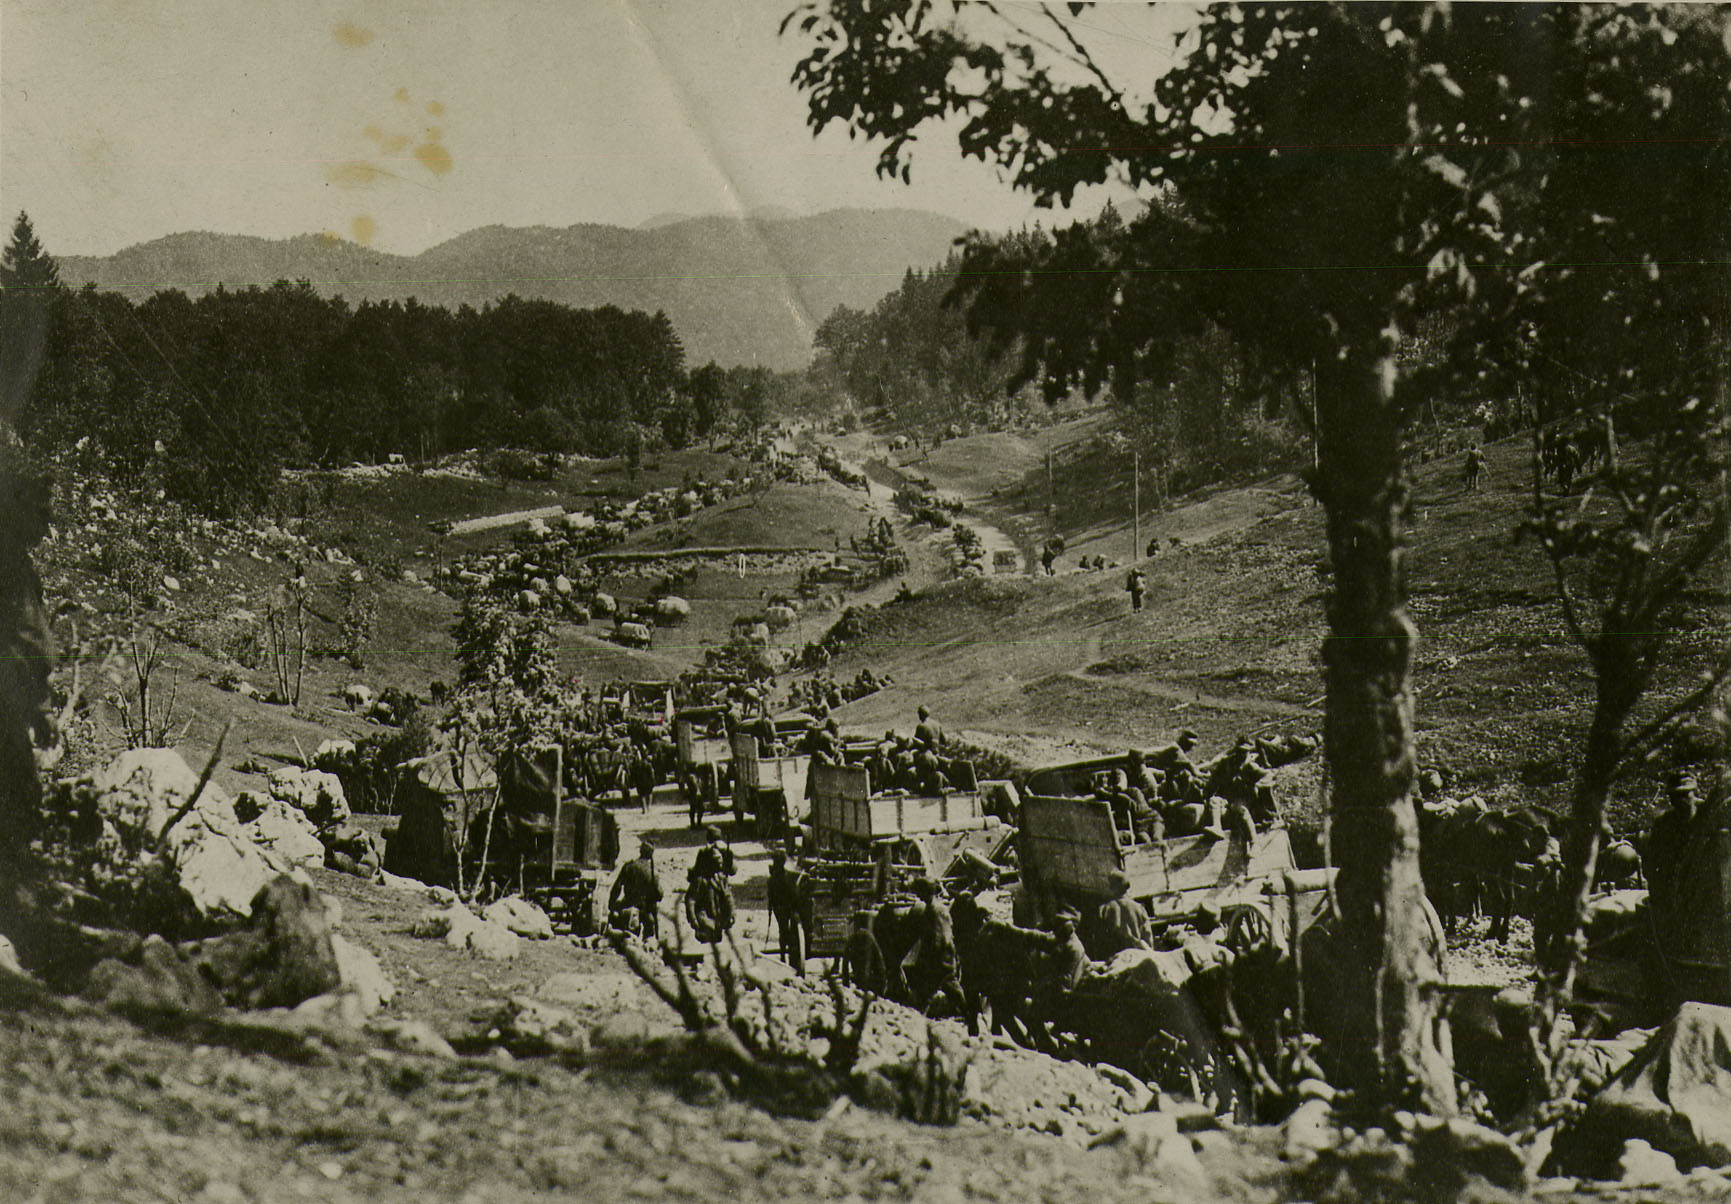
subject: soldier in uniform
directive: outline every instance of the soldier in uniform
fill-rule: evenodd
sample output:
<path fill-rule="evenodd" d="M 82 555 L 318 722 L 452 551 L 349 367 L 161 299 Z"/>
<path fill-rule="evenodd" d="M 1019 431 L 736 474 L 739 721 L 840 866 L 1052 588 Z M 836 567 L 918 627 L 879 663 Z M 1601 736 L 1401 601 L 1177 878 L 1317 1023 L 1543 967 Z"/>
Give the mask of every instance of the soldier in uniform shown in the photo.
<path fill-rule="evenodd" d="M 647 840 L 640 840 L 638 857 L 626 863 L 620 870 L 610 891 L 608 907 L 610 927 L 653 940 L 658 934 L 659 907 L 663 894 L 653 862 L 654 845 Z"/>
<path fill-rule="evenodd" d="M 941 725 L 931 718 L 931 711 L 922 704 L 917 710 L 918 722 L 914 735 L 914 743 L 931 751 L 934 755 L 943 753 L 944 735 Z"/>
<path fill-rule="evenodd" d="M 1108 877 L 1108 887 L 1112 897 L 1098 908 L 1095 919 L 1095 929 L 1103 958 L 1109 958 L 1128 948 L 1152 948 L 1151 928 L 1148 915 L 1139 902 L 1130 897 L 1131 881 L 1122 870 L 1114 870 Z"/>
<path fill-rule="evenodd" d="M 802 901 L 803 872 L 796 866 L 788 868 L 786 853 L 778 849 L 772 855 L 767 884 L 767 903 L 777 929 L 779 954 L 803 977 L 804 959 Z"/>
<path fill-rule="evenodd" d="M 883 951 L 872 930 L 873 913 L 867 909 L 855 911 L 852 916 L 850 933 L 844 951 L 843 957 L 847 981 L 861 991 L 880 996 L 887 995 L 888 977 Z"/>

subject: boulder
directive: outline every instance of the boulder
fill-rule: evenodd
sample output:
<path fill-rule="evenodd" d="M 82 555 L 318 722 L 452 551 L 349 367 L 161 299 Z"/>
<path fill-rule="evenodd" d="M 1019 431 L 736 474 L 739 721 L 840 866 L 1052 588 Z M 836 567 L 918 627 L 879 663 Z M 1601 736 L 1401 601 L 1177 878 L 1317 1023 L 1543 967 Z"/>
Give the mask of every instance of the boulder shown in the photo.
<path fill-rule="evenodd" d="M 320 837 L 325 851 L 323 864 L 328 868 L 370 879 L 377 876 L 382 866 L 383 850 L 379 837 L 354 824 L 341 824 L 323 831 Z"/>
<path fill-rule="evenodd" d="M 1626 1140 L 1637 1139 L 1670 1156 L 1685 1170 L 1700 1166 L 1721 1166 L 1731 1161 L 1731 1008 L 1687 1001 L 1667 1023 L 1660 1027 L 1648 1043 L 1588 1104 L 1576 1128 L 1559 1141 L 1559 1156 L 1588 1172 L 1605 1178 L 1615 1169 L 1604 1163 L 1604 1156 L 1623 1147 Z"/>
<path fill-rule="evenodd" d="M 377 1019 L 367 1023 L 367 1031 L 377 1038 L 387 1047 L 402 1053 L 417 1054 L 445 1060 L 455 1060 L 458 1056 L 451 1044 L 428 1023 L 421 1020 Z"/>
<path fill-rule="evenodd" d="M 568 598 L 572 596 L 574 589 L 573 583 L 567 576 L 560 574 L 555 577 L 552 584 L 554 593 L 563 598 Z"/>
<path fill-rule="evenodd" d="M 691 613 L 690 604 L 684 599 L 670 594 L 657 600 L 653 606 L 657 622 L 663 625 L 677 624 L 689 618 Z"/>
<path fill-rule="evenodd" d="M 318 830 L 345 822 L 351 814 L 341 781 L 334 774 L 318 770 L 305 770 L 290 766 L 275 770 L 269 776 L 269 789 L 273 796 L 302 812 Z"/>
<path fill-rule="evenodd" d="M 1623 1186 L 1656 1186 L 1680 1179 L 1682 1174 L 1673 1158 L 1668 1154 L 1656 1150 L 1645 1140 L 1631 1139 L 1625 1142 L 1617 1164 L 1617 1178 Z"/>
<path fill-rule="evenodd" d="M 364 1014 L 370 1014 L 394 1001 L 397 988 L 384 973 L 378 960 L 374 954 L 337 933 L 332 933 L 330 940 L 338 969 L 341 989 L 356 996 Z"/>
<path fill-rule="evenodd" d="M 488 1036 L 519 1056 L 557 1054 L 584 1055 L 590 1050 L 586 1028 L 571 1010 L 532 997 L 512 996 L 488 1022 Z"/>
<path fill-rule="evenodd" d="M 483 910 L 482 917 L 485 921 L 501 925 L 521 937 L 538 940 L 551 939 L 554 934 L 551 920 L 541 908 L 518 896 L 510 896 L 494 901 Z"/>
<path fill-rule="evenodd" d="M 148 936 L 136 964 L 115 959 L 102 960 L 92 970 L 82 993 L 87 999 L 127 1016 L 208 1016 L 221 1009 L 223 998 L 191 961 L 159 935 Z"/>
<path fill-rule="evenodd" d="M 206 940 L 188 943 L 180 948 L 190 965 L 232 1006 L 250 1008 L 293 1007 L 310 998 L 333 990 L 342 984 L 342 972 L 333 944 L 331 918 L 320 895 L 308 884 L 279 876 L 259 891 L 253 902 L 249 922 L 245 928 Z"/>
<path fill-rule="evenodd" d="M 294 864 L 305 865 L 324 865 L 326 850 L 310 820 L 300 811 L 277 799 L 268 799 L 258 814 L 245 825 L 244 832 L 255 843 Z M 241 811 L 237 802 L 237 815 Z"/>
<path fill-rule="evenodd" d="M 797 616 L 791 608 L 778 605 L 766 608 L 764 615 L 765 621 L 772 630 L 783 630 L 793 625 L 797 620 Z"/>
<path fill-rule="evenodd" d="M 376 697 L 376 693 L 371 687 L 361 683 L 352 683 L 342 688 L 341 695 L 344 702 L 353 709 L 359 710 L 370 706 Z"/>
<path fill-rule="evenodd" d="M 93 853 L 116 872 L 143 871 L 160 855 L 187 907 L 203 921 L 225 922 L 248 917 L 258 892 L 278 875 L 293 868 L 290 862 L 252 842 L 237 819 L 232 802 L 221 788 L 209 782 L 183 817 L 174 820 L 197 787 L 198 777 L 178 754 L 168 749 L 136 749 L 124 753 L 78 782 L 74 790 L 87 801 L 101 828 Z"/>
<path fill-rule="evenodd" d="M 1472 1177 L 1509 1191 L 1518 1192 L 1526 1190 L 1529 1178 L 1525 1156 L 1512 1139 L 1494 1130 L 1458 1117 L 1446 1119 L 1419 1117 L 1409 1140 L 1416 1171 L 1431 1185 L 1454 1184 L 1454 1190 L 1446 1191 L 1442 1198 L 1456 1198 Z"/>
<path fill-rule="evenodd" d="M 591 613 L 598 617 L 608 617 L 617 612 L 617 602 L 612 596 L 605 593 L 598 593 L 593 596 L 588 607 Z"/>
<path fill-rule="evenodd" d="M 508 959 L 520 952 L 521 939 L 503 925 L 483 920 L 460 902 L 454 902 L 447 907 L 428 916 L 413 927 L 413 935 L 429 938 L 441 938 L 454 949 L 471 951 L 493 959 Z"/>
<path fill-rule="evenodd" d="M 354 765 L 358 757 L 358 750 L 354 741 L 346 739 L 326 739 L 317 746 L 312 759 L 313 768 L 325 772 L 335 774 Z"/>

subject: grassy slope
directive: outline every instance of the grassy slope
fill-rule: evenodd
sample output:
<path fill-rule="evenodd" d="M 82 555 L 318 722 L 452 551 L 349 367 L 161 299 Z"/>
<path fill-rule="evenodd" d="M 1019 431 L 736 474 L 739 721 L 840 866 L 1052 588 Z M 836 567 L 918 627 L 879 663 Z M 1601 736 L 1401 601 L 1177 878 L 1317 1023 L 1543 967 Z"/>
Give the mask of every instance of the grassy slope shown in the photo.
<path fill-rule="evenodd" d="M 1317 656 L 1323 629 L 1322 515 L 1296 479 L 1282 478 L 1210 494 L 1144 521 L 1144 540 L 1157 529 L 1168 546 L 1145 566 L 1150 584 L 1146 611 L 1130 615 L 1123 569 L 1075 574 L 1078 554 L 1126 559 L 1127 521 L 1102 519 L 1074 534 L 1056 577 L 954 585 L 879 619 L 868 644 L 833 667 L 839 676 L 867 664 L 893 673 L 897 686 L 843 710 L 843 719 L 869 731 L 907 722 L 917 702 L 928 702 L 953 730 L 971 730 L 1013 747 L 1040 733 L 1061 741 L 1109 747 L 1160 742 L 1191 726 L 1210 750 L 1249 730 L 1317 730 L 1323 686 Z M 1562 806 L 1593 688 L 1584 657 L 1565 633 L 1545 562 L 1533 544 L 1514 541 L 1528 479 L 1524 448 L 1516 441 L 1492 447 L 1484 491 L 1470 494 L 1461 486 L 1458 456 L 1416 470 L 1410 576 L 1413 616 L 1422 638 L 1414 671 L 1421 756 L 1461 792 L 1478 792 L 1498 801 Z M 917 468 L 941 488 L 954 479 L 977 495 L 995 488 L 1002 525 L 1037 523 L 1039 517 L 1007 512 L 1031 457 L 1006 455 L 1002 435 L 950 442 Z M 1639 824 L 1652 800 L 1653 780 L 1645 775 L 1632 782 L 1612 813 L 1625 831 Z M 1288 786 L 1289 803 L 1309 804 L 1315 776 L 1301 776 Z M 1075 438 L 1075 431 L 1054 426 L 1042 439 Z M 1006 468 L 994 487 L 992 465 Z"/>

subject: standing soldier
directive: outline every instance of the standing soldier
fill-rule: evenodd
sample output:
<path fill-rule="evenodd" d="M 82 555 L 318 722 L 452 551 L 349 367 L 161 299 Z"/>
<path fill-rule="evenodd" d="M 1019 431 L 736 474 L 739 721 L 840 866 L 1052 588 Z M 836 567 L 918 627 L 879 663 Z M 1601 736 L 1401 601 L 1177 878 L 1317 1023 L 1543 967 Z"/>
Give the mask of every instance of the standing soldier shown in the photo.
<path fill-rule="evenodd" d="M 1048 576 L 1054 575 L 1054 565 L 1058 552 L 1051 542 L 1047 542 L 1042 547 L 1040 558 L 1044 570 Z"/>
<path fill-rule="evenodd" d="M 789 869 L 785 852 L 779 849 L 773 852 L 768 876 L 767 895 L 768 906 L 777 929 L 779 954 L 803 977 L 804 969 L 804 949 L 802 940 L 801 891 L 803 874 L 797 868 Z"/>
<path fill-rule="evenodd" d="M 654 846 L 647 840 L 641 840 L 638 857 L 621 868 L 609 895 L 609 927 L 652 940 L 658 935 L 659 905 L 663 895 L 653 863 Z"/>
<path fill-rule="evenodd" d="M 1475 492 L 1479 490 L 1481 478 L 1486 462 L 1486 458 L 1481 448 L 1475 443 L 1469 449 L 1465 457 L 1464 470 L 1464 480 L 1467 489 Z"/>
<path fill-rule="evenodd" d="M 888 979 L 884 953 L 872 930 L 873 913 L 869 910 L 856 910 L 852 916 L 851 929 L 844 951 L 846 976 L 849 983 L 864 992 L 880 996 L 887 995 Z"/>
<path fill-rule="evenodd" d="M 1127 575 L 1126 588 L 1130 596 L 1133 611 L 1140 611 L 1143 607 L 1143 600 L 1146 584 L 1144 575 L 1140 568 L 1132 567 Z"/>

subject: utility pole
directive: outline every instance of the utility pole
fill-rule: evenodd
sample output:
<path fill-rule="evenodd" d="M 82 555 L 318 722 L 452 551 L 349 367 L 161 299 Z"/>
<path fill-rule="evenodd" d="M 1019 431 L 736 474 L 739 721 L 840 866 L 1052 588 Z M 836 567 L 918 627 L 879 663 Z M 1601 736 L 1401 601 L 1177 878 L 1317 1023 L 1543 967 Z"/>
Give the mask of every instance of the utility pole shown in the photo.
<path fill-rule="evenodd" d="M 1140 539 L 1140 493 L 1139 446 L 1133 446 L 1133 546 L 1129 561 L 1134 563 L 1142 557 L 1142 543 Z"/>
<path fill-rule="evenodd" d="M 1049 534 L 1056 527 L 1056 497 L 1054 484 L 1053 461 L 1053 451 L 1049 448 L 1046 454 L 1046 472 L 1048 491 L 1047 509 Z"/>

